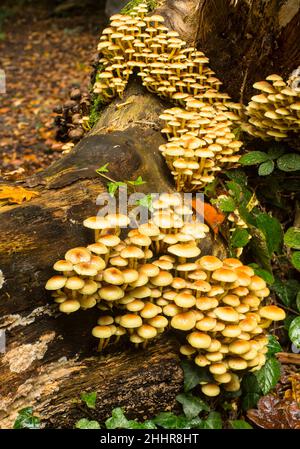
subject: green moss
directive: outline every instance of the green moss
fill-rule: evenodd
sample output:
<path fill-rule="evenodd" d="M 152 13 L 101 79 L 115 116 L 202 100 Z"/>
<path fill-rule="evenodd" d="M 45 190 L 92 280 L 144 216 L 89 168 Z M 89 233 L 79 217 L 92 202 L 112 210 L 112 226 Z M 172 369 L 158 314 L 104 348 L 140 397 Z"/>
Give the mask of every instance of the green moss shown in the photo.
<path fill-rule="evenodd" d="M 89 118 L 89 125 L 91 129 L 94 126 L 98 120 L 100 116 L 101 110 L 106 103 L 104 99 L 99 95 L 93 94 L 92 98 L 90 111 Z"/>
<path fill-rule="evenodd" d="M 126 5 L 121 11 L 122 14 L 128 14 L 132 11 L 134 7 L 139 5 L 141 3 L 147 3 L 150 12 L 156 8 L 158 2 L 156 1 L 158 0 L 130 0 Z"/>

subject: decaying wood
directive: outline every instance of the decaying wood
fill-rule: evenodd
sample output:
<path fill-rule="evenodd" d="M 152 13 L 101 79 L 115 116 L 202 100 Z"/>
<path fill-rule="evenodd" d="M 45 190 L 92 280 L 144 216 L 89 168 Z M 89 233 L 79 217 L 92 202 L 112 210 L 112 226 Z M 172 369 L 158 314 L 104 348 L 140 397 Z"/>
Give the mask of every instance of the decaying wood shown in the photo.
<path fill-rule="evenodd" d="M 82 219 L 97 212 L 96 198 L 105 188 L 105 182 L 94 171 L 109 162 L 110 176 L 117 181 L 131 180 L 140 175 L 148 182 L 138 191 L 151 192 L 173 191 L 173 181 L 157 148 L 164 140 L 160 133 L 158 116 L 168 105 L 148 93 L 134 80 L 121 100 L 115 100 L 105 109 L 93 130 L 68 154 L 44 171 L 22 183 L 24 187 L 33 188 L 41 194 L 23 205 L 0 207 L 0 265 L 5 283 L 0 291 L 0 329 L 6 330 L 7 344 L 6 351 L 0 358 L 0 427 L 10 427 L 18 410 L 26 406 L 33 406 L 36 412 L 53 427 L 70 427 L 78 417 L 83 417 L 76 402 L 82 391 L 94 391 L 98 393 L 97 406 L 92 415 L 97 419 L 104 419 L 109 416 L 113 407 L 123 405 L 130 416 L 147 416 L 174 406 L 175 397 L 182 387 L 182 371 L 179 364 L 177 340 L 166 336 L 155 342 L 145 351 L 128 349 L 128 345 L 116 348 L 109 346 L 108 353 L 100 358 L 95 353 L 96 343 L 90 333 L 97 317 L 97 310 L 76 313 L 69 316 L 61 315 L 44 289 L 45 282 L 52 274 L 51 266 L 71 247 L 88 244 L 92 238 L 91 232 L 82 227 Z M 210 57 L 212 65 L 232 96 L 237 97 L 247 69 L 246 88 L 252 82 L 255 70 L 260 74 L 266 70 L 264 58 L 260 58 L 262 43 L 262 33 L 247 38 L 247 29 L 254 30 L 259 11 L 250 4 L 268 4 L 268 18 L 275 14 L 273 22 L 266 21 L 266 28 L 278 23 L 279 2 L 190 0 L 165 0 L 157 12 L 165 16 L 170 27 L 178 30 L 189 43 L 198 41 Z M 299 19 L 298 12 L 281 28 L 282 44 L 274 54 L 285 52 L 285 60 L 274 59 L 272 70 L 281 73 L 280 67 L 290 71 L 291 62 L 299 53 L 291 44 L 291 57 L 283 34 L 290 30 L 294 40 L 298 33 L 292 24 Z M 220 256 L 224 255 L 223 243 L 209 237 L 202 242 L 202 254 L 212 253 Z M 264 48 L 270 46 L 267 33 Z M 266 51 L 265 56 L 274 53 Z"/>

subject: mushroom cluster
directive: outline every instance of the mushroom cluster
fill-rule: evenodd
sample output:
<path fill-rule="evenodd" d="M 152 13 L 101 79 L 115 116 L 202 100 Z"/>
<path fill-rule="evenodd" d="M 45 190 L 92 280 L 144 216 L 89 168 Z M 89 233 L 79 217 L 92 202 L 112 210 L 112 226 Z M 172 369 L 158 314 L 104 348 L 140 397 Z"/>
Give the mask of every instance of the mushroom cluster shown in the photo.
<path fill-rule="evenodd" d="M 179 107 L 165 110 L 160 118 L 166 122 L 162 132 L 166 133 L 170 143 L 160 148 L 175 178 L 178 190 L 198 190 L 214 179 L 214 173 L 224 166 L 228 168 L 239 159 L 237 153 L 242 143 L 236 140 L 232 130 L 233 123 L 240 123 L 244 108 L 239 104 L 231 102 L 228 94 L 218 91 L 222 83 L 208 66 L 208 58 L 194 47 L 188 47 L 178 34 L 164 26 L 164 18 L 159 15 L 148 15 L 147 5 L 142 3 L 134 8 L 129 15 L 118 14 L 111 17 L 110 26 L 103 31 L 98 48 L 101 55 L 99 71 L 94 86 L 94 92 L 101 95 L 107 102 L 117 95 L 122 96 L 130 75 L 137 69 L 137 74 L 142 80 L 143 85 L 150 91 L 177 103 Z M 186 150 L 186 143 L 192 137 L 198 137 L 198 146 Z M 178 155 L 169 155 L 175 147 Z"/>
<path fill-rule="evenodd" d="M 246 113 L 249 118 L 248 122 L 243 125 L 243 129 L 254 136 L 266 140 L 270 139 L 281 140 L 292 136 L 300 131 L 300 91 L 295 89 L 287 84 L 278 74 L 272 74 L 263 81 L 256 82 L 253 86 L 255 89 L 259 90 L 259 94 L 252 97 L 247 107 Z"/>
<path fill-rule="evenodd" d="M 130 217 L 120 214 L 109 214 L 105 217 L 89 217 L 83 224 L 95 232 L 95 243 L 67 251 L 64 259 L 56 262 L 53 269 L 60 273 L 47 280 L 46 289 L 53 292 L 54 301 L 58 303 L 60 311 L 67 314 L 96 306 L 102 313 L 91 333 L 99 340 L 99 350 L 104 349 L 112 338 L 116 342 L 125 335 L 133 345 L 145 347 L 149 341 L 168 329 L 174 329 L 186 340 L 179 350 L 182 354 L 193 359 L 198 366 L 206 367 L 211 380 L 202 385 L 202 392 L 209 396 L 219 395 L 221 386 L 228 391 L 235 391 L 239 389 L 241 375 L 248 371 L 258 369 L 264 364 L 267 343 L 266 330 L 274 320 L 282 320 L 285 316 L 284 311 L 275 305 L 262 305 L 269 294 L 265 281 L 256 275 L 251 267 L 245 266 L 237 259 L 227 258 L 222 261 L 214 256 L 200 256 L 199 242 L 205 237 L 209 227 L 197 220 L 189 206 L 181 204 L 181 195 L 164 193 L 153 203 L 154 212 L 150 220 L 129 231 L 122 240 L 123 228 L 129 225 Z"/>

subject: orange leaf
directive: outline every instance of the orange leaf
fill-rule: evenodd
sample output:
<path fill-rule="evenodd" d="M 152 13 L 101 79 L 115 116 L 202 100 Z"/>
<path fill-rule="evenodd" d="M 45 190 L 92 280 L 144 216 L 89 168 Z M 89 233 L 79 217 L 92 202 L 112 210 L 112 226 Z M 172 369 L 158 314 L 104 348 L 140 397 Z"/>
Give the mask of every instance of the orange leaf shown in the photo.
<path fill-rule="evenodd" d="M 214 207 L 208 203 L 204 202 L 204 203 L 199 199 L 195 199 L 197 200 L 193 200 L 192 204 L 194 209 L 199 213 L 203 213 L 204 211 L 204 218 L 205 222 L 209 225 L 215 234 L 218 234 L 220 225 L 222 224 L 225 219 L 225 215 L 221 213 Z"/>
<path fill-rule="evenodd" d="M 0 185 L 0 203 L 2 205 L 9 203 L 7 204 L 21 204 L 22 202 L 29 201 L 34 197 L 38 196 L 40 194 L 37 192 L 25 189 L 22 187 L 17 187 L 5 185 Z"/>

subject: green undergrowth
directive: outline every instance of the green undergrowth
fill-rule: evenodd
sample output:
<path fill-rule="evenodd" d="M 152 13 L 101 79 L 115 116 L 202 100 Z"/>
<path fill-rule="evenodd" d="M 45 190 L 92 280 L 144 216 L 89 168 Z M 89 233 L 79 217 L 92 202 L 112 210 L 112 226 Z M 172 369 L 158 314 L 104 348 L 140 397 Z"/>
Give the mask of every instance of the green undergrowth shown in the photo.
<path fill-rule="evenodd" d="M 141 3 L 147 3 L 150 12 L 156 8 L 158 1 L 156 0 L 130 0 L 121 11 L 122 14 L 129 14 L 133 9 L 133 8 L 137 6 Z"/>

